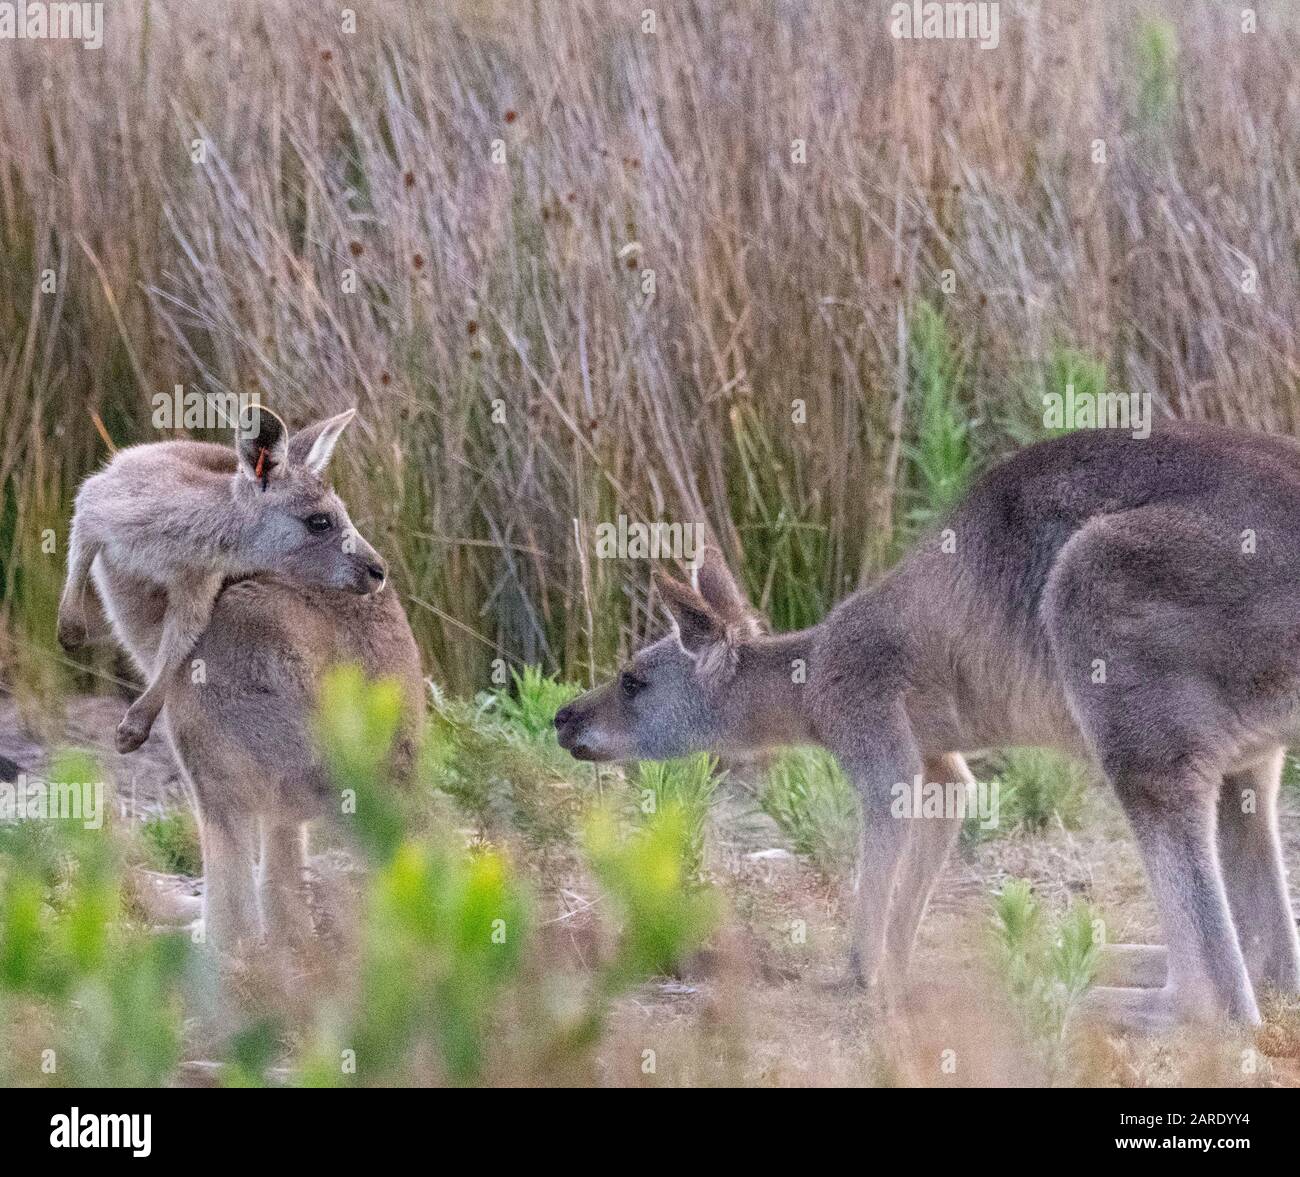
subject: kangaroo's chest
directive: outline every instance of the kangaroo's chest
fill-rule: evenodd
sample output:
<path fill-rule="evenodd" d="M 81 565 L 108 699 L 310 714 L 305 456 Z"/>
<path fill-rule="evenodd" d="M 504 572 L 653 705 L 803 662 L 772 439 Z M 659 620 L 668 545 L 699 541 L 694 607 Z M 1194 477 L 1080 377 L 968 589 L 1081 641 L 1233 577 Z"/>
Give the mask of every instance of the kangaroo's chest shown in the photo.
<path fill-rule="evenodd" d="M 1060 685 L 1050 669 L 1036 659 L 1009 652 L 984 657 L 969 655 L 918 668 L 904 702 L 922 753 L 971 752 L 1002 747 L 1047 747 L 1086 757 L 1086 745 Z"/>

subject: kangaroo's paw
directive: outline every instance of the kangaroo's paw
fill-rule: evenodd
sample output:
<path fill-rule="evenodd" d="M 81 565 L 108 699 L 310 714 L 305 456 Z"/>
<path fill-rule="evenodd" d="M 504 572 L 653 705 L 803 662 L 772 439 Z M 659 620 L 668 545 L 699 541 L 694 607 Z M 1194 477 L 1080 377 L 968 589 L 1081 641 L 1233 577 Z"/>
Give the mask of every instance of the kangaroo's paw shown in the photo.
<path fill-rule="evenodd" d="M 839 994 L 846 997 L 867 992 L 875 988 L 874 979 L 868 977 L 868 973 L 863 964 L 860 953 L 856 947 L 851 947 L 844 969 L 831 979 L 819 983 L 818 988 L 825 992 Z"/>
<path fill-rule="evenodd" d="M 266 914 L 265 943 L 270 947 L 294 953 L 311 946 L 316 942 L 316 933 L 310 909 L 304 894 L 301 905 L 291 908 L 270 906 Z"/>
<path fill-rule="evenodd" d="M 57 639 L 60 645 L 65 651 L 74 652 L 84 647 L 88 639 L 88 623 L 84 616 L 70 612 L 65 613 L 61 612 L 58 617 L 57 628 Z"/>
<path fill-rule="evenodd" d="M 152 727 L 153 719 L 131 707 L 117 727 L 115 743 L 116 749 L 120 754 L 127 754 L 136 750 L 147 740 Z"/>

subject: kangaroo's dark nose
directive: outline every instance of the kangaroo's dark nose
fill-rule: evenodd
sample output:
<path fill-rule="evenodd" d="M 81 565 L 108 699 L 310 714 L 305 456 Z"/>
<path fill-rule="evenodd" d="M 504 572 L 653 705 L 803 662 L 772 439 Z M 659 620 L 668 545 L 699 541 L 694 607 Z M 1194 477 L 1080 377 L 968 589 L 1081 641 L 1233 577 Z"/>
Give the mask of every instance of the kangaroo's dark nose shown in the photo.
<path fill-rule="evenodd" d="M 381 585 L 386 579 L 386 567 L 381 561 L 374 561 L 367 563 L 366 568 L 367 572 L 370 577 Z"/>
<path fill-rule="evenodd" d="M 554 725 L 558 732 L 576 715 L 572 705 L 566 705 L 558 710 L 554 719 Z"/>

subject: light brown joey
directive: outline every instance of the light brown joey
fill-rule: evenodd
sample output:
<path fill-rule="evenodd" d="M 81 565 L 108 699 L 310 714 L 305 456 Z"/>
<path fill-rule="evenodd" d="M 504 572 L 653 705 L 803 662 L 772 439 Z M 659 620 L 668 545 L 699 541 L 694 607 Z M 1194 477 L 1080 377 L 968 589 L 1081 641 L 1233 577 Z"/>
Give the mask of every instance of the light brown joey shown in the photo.
<path fill-rule="evenodd" d="M 162 706 L 165 681 L 190 659 L 194 644 L 207 625 L 220 587 L 229 580 L 267 572 L 299 586 L 371 594 L 384 587 L 385 563 L 353 526 L 343 503 L 324 481 L 326 467 L 342 432 L 354 415 L 352 410 L 314 424 L 293 435 L 270 409 L 252 405 L 237 426 L 233 448 L 182 440 L 137 445 L 119 451 L 104 468 L 86 479 L 78 492 L 69 537 L 68 570 L 58 614 L 58 640 L 71 651 L 86 642 L 88 625 L 85 589 L 97 560 L 109 560 L 122 572 L 165 591 L 168 602 L 160 640 L 147 663 L 136 660 L 148 686 L 126 713 L 117 731 L 117 750 L 129 753 L 144 743 Z"/>
<path fill-rule="evenodd" d="M 1120 799 L 1142 854 L 1167 944 L 1124 954 L 1139 984 L 1092 989 L 1081 1012 L 1139 1030 L 1160 1030 L 1190 1019 L 1258 1023 L 1260 995 L 1300 993 L 1300 956 L 1278 833 L 1277 801 L 1284 746 L 1300 735 L 1300 445 L 1287 439 L 1199 424 L 1169 423 L 1142 440 L 1111 430 L 1083 430 L 1027 448 L 981 478 L 955 512 L 877 584 L 848 596 L 819 624 L 796 634 L 770 635 L 715 552 L 706 553 L 693 586 L 655 578 L 674 625 L 671 634 L 637 652 L 615 680 L 561 708 L 555 721 L 561 744 L 582 760 L 661 759 L 704 750 L 728 753 L 803 742 L 829 748 L 857 789 L 864 816 L 850 974 L 866 985 L 901 985 L 931 888 L 960 830 L 961 817 L 897 817 L 892 802 L 901 783 L 970 781 L 963 754 L 1013 745 L 1053 748 L 1096 763 Z"/>

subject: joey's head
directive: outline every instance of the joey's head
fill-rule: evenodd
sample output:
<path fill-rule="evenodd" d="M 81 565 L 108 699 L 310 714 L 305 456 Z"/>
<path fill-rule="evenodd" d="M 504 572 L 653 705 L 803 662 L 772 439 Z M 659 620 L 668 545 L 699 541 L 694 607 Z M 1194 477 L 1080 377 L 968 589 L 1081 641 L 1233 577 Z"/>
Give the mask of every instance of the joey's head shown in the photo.
<path fill-rule="evenodd" d="M 240 416 L 235 438 L 237 469 L 232 486 L 239 522 L 236 558 L 243 572 L 270 572 L 307 587 L 346 590 L 367 596 L 383 589 L 388 571 L 382 558 L 354 528 L 344 504 L 324 480 L 325 472 L 339 438 L 356 411 L 351 410 L 308 426 L 291 436 L 283 421 L 265 407 L 253 406 Z"/>
<path fill-rule="evenodd" d="M 580 760 L 604 761 L 675 758 L 699 751 L 747 751 L 748 700 L 740 669 L 746 648 L 765 632 L 765 625 L 748 604 L 717 551 L 707 548 L 689 586 L 655 571 L 654 582 L 672 621 L 672 633 L 638 651 L 613 681 L 576 699 L 558 712 L 554 720 L 560 745 Z"/>

